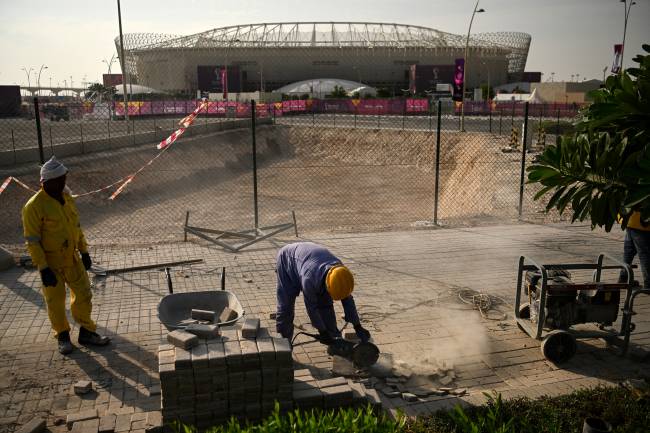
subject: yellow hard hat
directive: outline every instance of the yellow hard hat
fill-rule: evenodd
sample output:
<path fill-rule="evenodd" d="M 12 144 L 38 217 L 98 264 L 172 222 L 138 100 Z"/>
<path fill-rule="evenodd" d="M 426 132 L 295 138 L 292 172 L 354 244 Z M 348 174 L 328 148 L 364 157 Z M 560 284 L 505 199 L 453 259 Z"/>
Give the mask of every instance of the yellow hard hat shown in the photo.
<path fill-rule="evenodd" d="M 333 300 L 341 300 L 347 298 L 352 293 L 354 286 L 354 277 L 348 268 L 342 265 L 334 265 L 328 272 L 326 278 L 326 284 L 327 290 Z"/>

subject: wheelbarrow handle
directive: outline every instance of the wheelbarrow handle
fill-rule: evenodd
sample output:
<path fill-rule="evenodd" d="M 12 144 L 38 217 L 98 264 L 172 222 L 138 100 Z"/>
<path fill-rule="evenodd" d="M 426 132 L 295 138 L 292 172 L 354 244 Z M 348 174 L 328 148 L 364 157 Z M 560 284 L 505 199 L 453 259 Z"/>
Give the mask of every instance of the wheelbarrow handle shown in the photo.
<path fill-rule="evenodd" d="M 166 277 L 169 294 L 173 294 L 173 288 L 171 276 L 170 271 L 171 268 L 170 267 L 166 267 L 165 270 L 165 275 Z"/>

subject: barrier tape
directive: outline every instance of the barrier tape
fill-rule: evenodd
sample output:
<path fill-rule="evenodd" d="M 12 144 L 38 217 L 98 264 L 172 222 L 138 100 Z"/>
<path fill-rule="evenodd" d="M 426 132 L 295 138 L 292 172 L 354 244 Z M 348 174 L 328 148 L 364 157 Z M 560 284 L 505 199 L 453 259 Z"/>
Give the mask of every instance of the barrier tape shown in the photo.
<path fill-rule="evenodd" d="M 80 194 L 72 194 L 71 196 L 75 198 L 95 194 L 111 188 L 121 183 L 121 184 L 110 197 L 109 200 L 114 200 L 139 173 L 149 166 L 167 150 L 171 147 L 171 146 L 185 131 L 194 121 L 199 112 L 207 107 L 207 101 L 203 99 L 203 102 L 189 115 L 182 119 L 179 123 L 182 127 L 175 131 L 168 137 L 157 145 L 157 149 L 162 150 L 160 152 L 135 172 L 112 183 L 111 184 L 95 190 Z M 37 191 L 13 176 L 8 176 L 0 187 L 0 195 L 4 192 L 12 181 L 24 188 L 35 193 Z"/>

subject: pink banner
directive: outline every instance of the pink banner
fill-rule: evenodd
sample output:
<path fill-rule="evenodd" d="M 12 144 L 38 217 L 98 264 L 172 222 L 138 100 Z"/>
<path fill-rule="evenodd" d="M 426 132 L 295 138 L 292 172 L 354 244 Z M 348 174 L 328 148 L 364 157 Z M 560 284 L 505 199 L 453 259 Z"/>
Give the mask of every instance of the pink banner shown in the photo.
<path fill-rule="evenodd" d="M 406 99 L 406 112 L 428 112 L 428 100 L 424 99 Z"/>

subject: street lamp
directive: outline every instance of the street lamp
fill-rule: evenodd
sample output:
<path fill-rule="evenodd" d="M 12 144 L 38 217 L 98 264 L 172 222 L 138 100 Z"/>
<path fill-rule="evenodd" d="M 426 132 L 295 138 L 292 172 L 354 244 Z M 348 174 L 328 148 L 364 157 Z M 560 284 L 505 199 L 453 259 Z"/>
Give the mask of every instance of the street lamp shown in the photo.
<path fill-rule="evenodd" d="M 25 67 L 24 67 L 20 69 L 26 72 L 28 83 L 28 87 L 31 87 L 30 74 L 33 69 L 31 66 L 28 71 Z"/>
<path fill-rule="evenodd" d="M 478 5 L 480 0 L 477 0 L 475 7 L 473 11 L 469 25 L 466 41 L 464 57 L 463 80 L 461 100 L 461 131 L 464 131 L 464 104 L 465 100 L 466 72 L 468 64 L 468 48 L 471 29 L 474 17 L 476 13 L 482 13 L 486 11 L 482 8 L 478 10 Z"/>
<path fill-rule="evenodd" d="M 624 4 L 624 25 L 623 40 L 621 52 L 621 65 L 620 72 L 622 73 L 624 69 L 623 62 L 626 36 L 626 32 L 628 20 L 630 12 L 632 6 L 636 4 L 636 2 L 632 0 L 628 4 L 627 0 L 620 0 L 620 2 Z"/>
<path fill-rule="evenodd" d="M 43 69 L 47 69 L 49 68 L 45 65 L 43 63 L 39 70 L 37 82 L 38 88 L 39 88 L 38 93 L 40 97 L 40 77 Z"/>
<path fill-rule="evenodd" d="M 114 53 L 109 61 L 108 61 L 105 59 L 102 60 L 102 63 L 104 63 L 107 65 L 108 69 L 108 73 L 110 76 L 111 72 L 111 69 L 112 65 L 115 61 L 115 55 Z"/>

